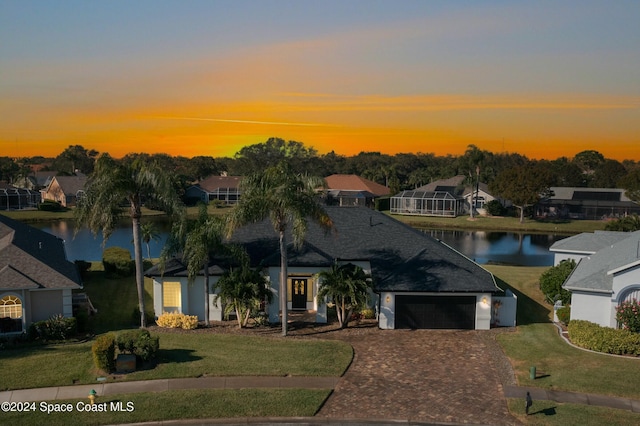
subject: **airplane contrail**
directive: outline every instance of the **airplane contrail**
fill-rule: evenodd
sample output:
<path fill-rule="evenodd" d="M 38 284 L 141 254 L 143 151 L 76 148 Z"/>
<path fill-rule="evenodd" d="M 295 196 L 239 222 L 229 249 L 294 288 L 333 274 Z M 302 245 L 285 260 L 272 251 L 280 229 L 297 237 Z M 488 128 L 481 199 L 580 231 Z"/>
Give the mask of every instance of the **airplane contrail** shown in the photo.
<path fill-rule="evenodd" d="M 154 117 L 161 119 L 181 120 L 202 121 L 224 122 L 231 123 L 256 124 L 271 125 L 296 126 L 317 127 L 341 127 L 337 125 L 326 124 L 320 123 L 307 123 L 285 122 L 260 121 L 252 120 L 223 119 L 213 118 L 184 117 Z"/>

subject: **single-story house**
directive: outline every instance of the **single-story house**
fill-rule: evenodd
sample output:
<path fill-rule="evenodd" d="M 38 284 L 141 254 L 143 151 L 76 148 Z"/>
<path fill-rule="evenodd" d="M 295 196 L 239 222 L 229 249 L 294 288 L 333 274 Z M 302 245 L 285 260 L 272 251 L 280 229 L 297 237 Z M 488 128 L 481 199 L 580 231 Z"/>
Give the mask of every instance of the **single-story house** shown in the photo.
<path fill-rule="evenodd" d="M 40 200 L 40 195 L 38 192 L 25 188 L 18 188 L 4 182 L 0 182 L 0 210 L 9 210 L 29 208 L 36 208 Z"/>
<path fill-rule="evenodd" d="M 554 267 L 564 260 L 573 260 L 577 263 L 583 258 L 594 254 L 600 250 L 629 237 L 629 232 L 607 231 L 602 231 L 598 230 L 592 233 L 587 232 L 575 235 L 556 241 L 549 249 L 554 255 Z"/>
<path fill-rule="evenodd" d="M 390 189 L 385 186 L 353 174 L 334 174 L 324 178 L 327 185 L 327 196 L 336 204 L 342 206 L 360 206 L 373 207 L 375 198 L 387 196 L 390 194 Z"/>
<path fill-rule="evenodd" d="M 186 189 L 185 196 L 185 200 L 198 200 L 207 203 L 214 200 L 218 200 L 228 205 L 236 204 L 240 196 L 239 184 L 242 178 L 238 176 L 211 176 Z"/>
<path fill-rule="evenodd" d="M 87 179 L 86 175 L 80 175 L 76 176 L 54 176 L 49 184 L 45 189 L 41 191 L 42 197 L 42 201 L 48 200 L 57 201 L 63 206 L 67 207 L 74 206 L 81 197 L 84 196 Z"/>
<path fill-rule="evenodd" d="M 539 201 L 535 208 L 535 213 L 538 217 L 561 218 L 597 220 L 623 217 L 633 213 L 640 214 L 640 204 L 634 202 L 627 197 L 624 189 L 610 188 L 555 187 L 551 187 L 551 195 Z"/>
<path fill-rule="evenodd" d="M 72 291 L 82 287 L 82 282 L 76 265 L 66 259 L 64 241 L 48 233 L 9 218 L 0 214 L 0 334 L 25 332 L 31 323 L 47 319 L 58 314 L 68 317 L 73 316 Z"/>
<path fill-rule="evenodd" d="M 325 232 L 317 225 L 310 223 L 303 246 L 298 250 L 288 243 L 288 309 L 314 312 L 317 322 L 327 322 L 327 307 L 317 296 L 319 284 L 317 273 L 328 269 L 335 263 L 342 264 L 351 263 L 361 267 L 372 276 L 374 285 L 372 303 L 378 314 L 379 327 L 384 329 L 413 328 L 489 329 L 492 324 L 515 326 L 515 298 L 499 289 L 492 274 L 449 246 L 384 214 L 367 208 L 329 206 L 325 207 L 335 226 L 334 232 Z M 166 311 L 176 311 L 201 317 L 205 310 L 202 301 L 204 277 L 200 275 L 192 285 L 188 284 L 184 267 L 178 259 L 174 259 L 162 275 L 155 266 L 144 274 L 154 279 L 154 309 L 157 316 Z M 274 299 L 266 308 L 271 323 L 279 323 L 279 286 L 280 260 L 278 237 L 270 221 L 266 220 L 240 228 L 233 235 L 232 242 L 244 246 L 251 260 L 252 266 L 261 268 L 271 284 Z M 209 265 L 213 292 L 215 283 L 225 267 L 218 261 Z M 222 319 L 221 307 L 210 305 L 210 320 Z"/>
<path fill-rule="evenodd" d="M 571 292 L 571 320 L 586 320 L 603 326 L 617 328 L 616 313 L 616 307 L 622 303 L 634 299 L 640 300 L 640 231 L 626 233 L 626 238 L 622 238 L 618 235 L 611 237 L 606 245 L 602 244 L 582 247 L 585 252 L 594 251 L 582 257 L 574 270 L 562 286 Z"/>

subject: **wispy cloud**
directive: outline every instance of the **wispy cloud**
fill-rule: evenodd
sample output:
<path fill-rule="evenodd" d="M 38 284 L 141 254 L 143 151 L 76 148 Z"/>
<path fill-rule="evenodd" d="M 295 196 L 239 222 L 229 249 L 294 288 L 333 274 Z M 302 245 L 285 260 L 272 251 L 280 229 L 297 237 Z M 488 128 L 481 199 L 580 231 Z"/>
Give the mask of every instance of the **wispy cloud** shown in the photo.
<path fill-rule="evenodd" d="M 177 120 L 200 121 L 220 122 L 227 123 L 252 124 L 265 125 L 290 126 L 317 127 L 341 127 L 341 126 L 332 124 L 320 123 L 289 122 L 266 121 L 252 120 L 227 119 L 215 118 L 190 117 L 151 117 L 156 119 Z"/>

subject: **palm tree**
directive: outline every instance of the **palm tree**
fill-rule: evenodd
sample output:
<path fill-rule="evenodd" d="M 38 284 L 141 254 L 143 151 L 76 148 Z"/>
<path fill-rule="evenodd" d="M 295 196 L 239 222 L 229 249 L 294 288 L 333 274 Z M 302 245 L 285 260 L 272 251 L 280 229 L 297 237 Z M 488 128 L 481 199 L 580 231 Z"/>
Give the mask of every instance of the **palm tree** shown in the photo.
<path fill-rule="evenodd" d="M 175 224 L 160 257 L 160 269 L 163 270 L 169 257 L 179 254 L 186 263 L 188 280 L 191 284 L 202 270 L 204 277 L 204 293 L 205 311 L 204 315 L 205 325 L 209 327 L 209 320 L 210 306 L 209 302 L 210 286 L 209 264 L 216 255 L 231 257 L 246 263 L 246 256 L 241 249 L 233 245 L 225 244 L 224 239 L 226 223 L 222 218 L 208 215 L 207 205 L 201 202 L 198 217 L 195 221 L 189 221 L 184 218 Z"/>
<path fill-rule="evenodd" d="M 235 229 L 248 223 L 262 220 L 269 217 L 273 226 L 279 237 L 280 263 L 279 301 L 281 306 L 282 320 L 282 335 L 287 336 L 287 256 L 286 231 L 290 227 L 292 232 L 294 245 L 298 248 L 302 245 L 307 228 L 307 222 L 309 218 L 326 230 L 333 229 L 333 222 L 319 202 L 316 191 L 326 185 L 322 178 L 295 173 L 288 163 L 282 162 L 275 166 L 271 167 L 262 172 L 253 174 L 242 180 L 240 187 L 242 194 L 238 203 L 230 214 L 228 232 L 230 236 Z"/>
<path fill-rule="evenodd" d="M 228 271 L 218 280 L 216 286 L 219 290 L 214 299 L 214 304 L 219 300 L 226 302 L 225 315 L 228 315 L 231 311 L 235 311 L 239 327 L 241 328 L 246 326 L 252 313 L 258 311 L 263 301 L 271 302 L 272 294 L 268 287 L 268 282 L 261 272 L 245 265 Z"/>
<path fill-rule="evenodd" d="M 127 212 L 132 224 L 137 289 L 141 322 L 141 327 L 146 327 L 144 295 L 144 283 L 141 241 L 140 220 L 142 216 L 142 205 L 145 200 L 155 201 L 158 207 L 167 213 L 172 214 L 182 210 L 183 206 L 167 172 L 153 163 L 134 157 L 129 161 L 116 161 L 106 153 L 99 157 L 85 188 L 85 195 L 78 203 L 75 213 L 78 224 L 87 226 L 95 235 L 101 231 L 105 242 L 110 236 L 119 221 Z"/>
<path fill-rule="evenodd" d="M 320 280 L 320 287 L 318 293 L 318 300 L 328 299 L 328 301 L 335 304 L 338 321 L 341 328 L 346 328 L 351 317 L 354 311 L 359 308 L 364 307 L 368 304 L 372 285 L 371 276 L 365 272 L 362 268 L 351 263 L 339 266 L 336 262 L 330 269 L 316 274 Z"/>
<path fill-rule="evenodd" d="M 157 230 L 156 226 L 151 222 L 145 222 L 140 224 L 140 232 L 142 241 L 146 244 L 148 259 L 151 259 L 150 252 L 150 242 L 151 240 L 155 241 L 159 241 L 160 235 Z"/>

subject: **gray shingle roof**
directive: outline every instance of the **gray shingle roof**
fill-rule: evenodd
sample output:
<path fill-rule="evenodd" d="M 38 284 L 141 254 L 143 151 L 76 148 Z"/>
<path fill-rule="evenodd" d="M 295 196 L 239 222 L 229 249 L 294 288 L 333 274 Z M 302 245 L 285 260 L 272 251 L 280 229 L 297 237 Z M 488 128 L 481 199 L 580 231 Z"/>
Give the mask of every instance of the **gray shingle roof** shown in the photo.
<path fill-rule="evenodd" d="M 310 221 L 303 250 L 297 253 L 289 244 L 289 266 L 329 266 L 334 260 L 345 261 L 370 261 L 376 291 L 428 291 L 451 292 L 499 292 L 491 273 L 443 243 L 384 214 L 364 207 L 326 207 L 327 212 L 335 224 L 335 232 L 327 233 Z M 271 266 L 279 266 L 278 238 L 270 222 L 268 220 L 238 229 L 231 240 L 245 246 L 254 264 L 260 263 Z M 287 241 L 292 241 L 289 234 Z"/>
<path fill-rule="evenodd" d="M 580 260 L 576 268 L 564 283 L 564 287 L 569 290 L 581 290 L 601 292 L 612 292 L 613 286 L 613 273 L 640 264 L 640 230 L 632 233 L 626 233 L 627 237 L 607 247 L 603 248 L 594 254 Z"/>
<path fill-rule="evenodd" d="M 604 248 L 629 237 L 629 233 L 613 231 L 596 231 L 593 233 L 583 233 L 566 238 L 557 241 L 550 247 L 550 251 L 555 252 L 567 252 L 592 254 Z"/>
<path fill-rule="evenodd" d="M 63 241 L 55 236 L 0 214 L 0 289 L 9 289 L 13 290 L 39 288 L 80 288 L 82 282 L 75 264 L 67 260 Z"/>

